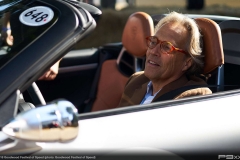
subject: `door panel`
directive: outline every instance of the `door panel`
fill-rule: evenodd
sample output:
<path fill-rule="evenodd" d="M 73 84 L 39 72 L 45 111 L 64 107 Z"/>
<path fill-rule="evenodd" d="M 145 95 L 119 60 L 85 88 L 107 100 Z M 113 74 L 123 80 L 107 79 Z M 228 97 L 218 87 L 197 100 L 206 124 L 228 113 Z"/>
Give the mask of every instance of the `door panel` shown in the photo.
<path fill-rule="evenodd" d="M 55 80 L 51 81 L 37 81 L 37 84 L 41 91 L 44 97 L 47 102 L 60 98 L 66 99 L 70 101 L 77 107 L 82 104 L 84 100 L 88 98 L 89 93 L 95 74 L 96 70 L 98 66 L 98 53 L 99 53 L 97 49 L 85 49 L 83 50 L 77 50 L 71 51 L 63 57 L 60 63 L 59 72 Z M 80 112 L 80 110 L 82 109 L 78 108 Z"/>
<path fill-rule="evenodd" d="M 64 56 L 60 63 L 59 73 L 54 81 L 37 81 L 37 84 L 44 97 L 47 102 L 60 98 L 66 99 L 70 101 L 78 108 L 78 112 L 81 113 L 84 111 L 84 108 L 79 108 L 86 105 L 82 105 L 84 101 L 88 99 L 92 85 L 93 81 L 96 77 L 96 72 L 99 68 L 100 60 L 100 54 L 107 54 L 109 59 L 117 59 L 118 56 L 122 48 L 122 43 L 111 43 L 113 44 L 108 44 L 99 48 L 76 50 L 71 51 Z"/>

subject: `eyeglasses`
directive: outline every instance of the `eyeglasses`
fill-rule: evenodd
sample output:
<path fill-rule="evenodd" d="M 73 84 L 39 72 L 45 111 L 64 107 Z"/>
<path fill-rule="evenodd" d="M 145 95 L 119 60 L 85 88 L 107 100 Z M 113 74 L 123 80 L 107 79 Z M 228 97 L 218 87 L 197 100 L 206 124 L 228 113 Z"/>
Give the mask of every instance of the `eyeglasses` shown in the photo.
<path fill-rule="evenodd" d="M 160 50 L 164 53 L 169 53 L 175 50 L 185 54 L 189 54 L 187 52 L 181 49 L 174 47 L 170 42 L 164 41 L 159 40 L 156 36 L 148 36 L 150 37 L 146 37 L 147 42 L 147 46 L 151 49 L 155 48 L 158 45 L 156 44 L 160 44 Z"/>

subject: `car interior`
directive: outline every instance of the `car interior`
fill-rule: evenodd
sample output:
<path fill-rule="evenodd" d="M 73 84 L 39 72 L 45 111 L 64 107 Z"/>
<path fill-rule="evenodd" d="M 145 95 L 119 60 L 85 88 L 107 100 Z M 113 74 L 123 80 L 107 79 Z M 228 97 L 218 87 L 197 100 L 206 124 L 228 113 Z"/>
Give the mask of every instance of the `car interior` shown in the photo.
<path fill-rule="evenodd" d="M 131 15 L 127 21 L 122 36 L 122 42 L 108 44 L 96 48 L 77 50 L 72 50 L 65 55 L 61 61 L 60 66 L 59 73 L 56 79 L 52 81 L 36 81 L 35 87 L 40 90 L 47 103 L 56 99 L 63 98 L 72 102 L 78 109 L 78 113 L 84 113 L 117 108 L 126 83 L 129 77 L 134 73 L 138 71 L 144 70 L 145 54 L 147 49 L 145 37 L 154 34 L 154 27 L 164 15 L 150 17 L 147 13 L 141 12 L 136 12 Z M 238 21 L 231 20 L 217 23 L 208 18 L 195 18 L 203 36 L 203 51 L 205 54 L 205 64 L 202 75 L 202 78 L 206 80 L 211 90 L 215 93 L 239 88 L 239 77 L 234 72 L 235 68 L 239 68 L 239 64 L 237 54 L 239 49 L 236 41 L 230 39 L 239 39 Z M 29 96 L 31 89 L 27 89 L 29 93 L 24 93 L 24 97 L 25 101 L 32 103 L 36 106 L 44 103 Z M 33 89 L 32 93 L 37 92 Z M 97 12 L 97 17 L 100 15 Z"/>
<path fill-rule="evenodd" d="M 48 4 L 53 7 L 56 12 L 52 21 L 41 30 L 37 28 L 31 29 L 31 27 L 21 24 L 12 25 L 12 29 L 16 28 L 20 25 L 23 33 L 19 38 L 19 48 L 12 48 L 9 46 L 11 52 L 5 50 L 1 48 L 0 53 L 0 62 L 8 62 L 5 64 L 0 64 L 0 77 L 5 80 L 9 80 L 9 82 L 1 81 L 0 90 L 0 112 L 2 116 L 0 120 L 0 129 L 20 112 L 43 106 L 50 102 L 56 104 L 62 100 L 59 99 L 66 99 L 68 103 L 63 103 L 65 109 L 69 114 L 72 110 L 67 110 L 68 105 L 72 105 L 74 111 L 81 115 L 74 114 L 74 125 L 77 126 L 80 120 L 88 118 L 105 116 L 144 110 L 145 107 L 135 106 L 135 109 L 119 109 L 118 105 L 127 82 L 130 76 L 136 72 L 145 70 L 145 59 L 147 48 L 145 38 L 150 35 L 154 35 L 154 27 L 164 15 L 152 16 L 144 12 L 137 12 L 130 15 L 125 25 L 122 35 L 122 41 L 118 43 L 111 43 L 95 48 L 76 50 L 71 50 L 73 44 L 89 35 L 96 28 L 96 21 L 101 14 L 100 10 L 90 7 L 90 5 L 82 4 L 72 0 L 54 1 L 43 0 L 35 2 Z M 198 25 L 202 36 L 203 51 L 205 55 L 204 60 L 204 67 L 200 77 L 207 81 L 208 87 L 213 91 L 213 96 L 238 89 L 240 85 L 240 77 L 237 72 L 240 68 L 240 58 L 238 53 L 240 49 L 238 42 L 240 39 L 240 21 L 236 20 L 228 20 L 220 22 L 206 17 L 194 18 Z M 43 81 L 38 79 L 54 62 L 62 58 L 60 65 L 58 76 L 52 81 Z M 184 100 L 174 100 L 159 102 L 153 104 L 149 104 L 146 108 L 151 109 L 155 107 L 164 107 L 173 106 L 177 103 L 182 103 L 195 101 L 199 97 L 203 100 L 210 95 L 185 98 Z M 26 8 L 23 5 L 14 11 L 12 15 L 17 20 Z M 47 116 L 52 115 L 64 119 L 58 114 L 62 111 L 55 110 L 55 106 L 53 106 L 51 112 L 45 112 Z M 63 13 L 69 12 L 71 16 L 61 15 L 57 7 L 63 7 Z M 32 37 L 24 37 L 35 31 L 38 32 L 32 40 Z M 49 32 L 55 24 L 60 25 Z M 47 35 L 54 37 L 51 41 Z M 36 5 L 31 3 L 30 9 Z M 35 113 L 40 113 L 38 109 L 42 108 L 37 108 Z M 71 22 L 66 25 L 62 22 Z M 16 52 L 20 48 L 22 52 Z M 36 121 L 41 118 L 35 117 Z M 9 139 L 6 144 L 13 140 Z M 72 39 L 71 43 L 67 41 Z M 5 67 L 10 64 L 9 68 Z M 6 89 L 2 88 L 7 85 Z M 15 84 L 19 84 L 16 88 Z M 2 24 L 0 21 L 0 28 Z"/>
<path fill-rule="evenodd" d="M 238 71 L 240 68 L 240 62 L 239 55 L 240 47 L 238 44 L 238 43 L 240 39 L 240 21 L 236 20 L 227 20 L 229 21 L 224 21 L 220 23 L 219 22 L 220 29 L 221 27 L 222 39 L 223 47 L 225 60 L 224 69 L 224 90 L 227 91 L 225 90 L 239 89 L 240 76 L 238 75 L 236 71 Z"/>
<path fill-rule="evenodd" d="M 70 93 L 71 96 L 64 96 L 66 97 L 76 105 L 80 113 L 84 113 L 94 111 L 100 111 L 115 108 L 117 107 L 126 83 L 131 74 L 144 69 L 145 55 L 147 47 L 143 39 L 148 35 L 152 35 L 154 32 L 154 26 L 160 20 L 155 18 L 154 21 L 149 14 L 141 12 L 136 12 L 131 15 L 126 23 L 122 37 L 122 43 L 108 44 L 97 49 L 83 50 L 89 52 L 88 57 L 81 57 L 82 59 L 86 58 L 88 60 L 92 59 L 93 64 L 97 64 L 97 67 L 91 68 L 90 72 L 86 71 L 89 75 L 85 74 L 84 71 L 67 73 L 64 76 L 60 73 L 56 80 L 48 83 L 39 81 L 37 83 L 43 95 L 47 94 L 45 84 L 52 88 L 54 90 L 60 86 L 55 84 L 60 82 L 63 87 L 63 76 L 69 83 L 69 77 L 73 76 L 76 81 L 78 81 L 73 83 L 81 88 L 74 90 L 79 94 L 74 96 Z M 206 80 L 213 93 L 216 93 L 222 91 L 229 90 L 239 87 L 233 81 L 229 79 L 229 69 L 233 65 L 232 62 L 224 64 L 224 57 L 227 51 L 223 48 L 227 46 L 222 45 L 222 37 L 225 43 L 225 32 L 221 33 L 223 23 L 228 23 L 228 21 L 219 24 L 208 18 L 195 18 L 196 21 L 200 28 L 203 39 L 203 51 L 205 54 L 205 64 L 202 75 L 202 78 Z M 66 59 L 70 55 L 79 52 L 77 51 L 72 51 L 66 55 Z M 64 57 L 61 63 L 67 65 L 67 61 Z M 74 76 L 78 73 L 79 79 L 76 80 Z M 72 101 L 73 97 L 78 99 Z M 236 29 L 232 31 L 236 33 Z M 54 95 L 59 97 L 59 94 Z M 82 88 L 81 84 L 85 86 Z M 60 65 L 60 71 L 61 69 L 61 64 Z M 229 35 L 229 30 L 227 32 Z M 86 78 L 84 82 L 82 81 Z"/>

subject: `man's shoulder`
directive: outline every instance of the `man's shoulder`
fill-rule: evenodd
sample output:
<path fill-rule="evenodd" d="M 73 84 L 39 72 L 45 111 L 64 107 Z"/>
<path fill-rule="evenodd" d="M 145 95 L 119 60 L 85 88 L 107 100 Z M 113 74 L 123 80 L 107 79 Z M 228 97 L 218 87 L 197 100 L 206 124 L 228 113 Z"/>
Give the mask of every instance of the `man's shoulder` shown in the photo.
<path fill-rule="evenodd" d="M 186 84 L 187 85 L 207 85 L 206 81 L 199 77 L 195 76 L 191 76 L 190 75 L 189 80 Z"/>
<path fill-rule="evenodd" d="M 131 77 L 135 78 L 138 77 L 145 77 L 144 72 L 145 71 L 138 71 L 140 72 L 135 72 L 134 75 L 133 73 Z"/>
<path fill-rule="evenodd" d="M 135 105 L 140 104 L 141 101 L 143 97 L 146 92 L 147 88 L 147 84 L 149 81 L 149 79 L 145 76 L 144 71 L 140 71 L 133 74 L 132 75 L 129 79 L 125 87 L 124 92 L 122 95 L 122 97 L 119 104 L 119 107 L 127 106 L 131 105 Z M 136 91 L 138 92 L 135 92 Z"/>
<path fill-rule="evenodd" d="M 129 80 L 129 82 L 131 82 L 135 81 L 133 82 L 137 81 L 141 83 L 142 82 L 144 83 L 150 80 L 145 76 L 144 71 L 139 71 L 141 72 L 137 72 L 132 75 Z"/>
<path fill-rule="evenodd" d="M 139 71 L 141 72 L 137 72 L 135 73 L 131 76 L 126 84 L 125 89 L 125 91 L 129 89 L 131 90 L 135 88 L 137 88 L 142 85 L 150 81 L 146 76 L 145 77 L 144 71 Z"/>

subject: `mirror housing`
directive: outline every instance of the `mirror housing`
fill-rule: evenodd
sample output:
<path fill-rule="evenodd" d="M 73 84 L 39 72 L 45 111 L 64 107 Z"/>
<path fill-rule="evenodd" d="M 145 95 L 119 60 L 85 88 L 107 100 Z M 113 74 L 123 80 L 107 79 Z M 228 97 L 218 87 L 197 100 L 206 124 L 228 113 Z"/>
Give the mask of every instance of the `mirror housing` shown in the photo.
<path fill-rule="evenodd" d="M 9 136 L 14 139 L 29 141 L 42 142 L 51 142 L 56 141 L 63 142 L 71 140 L 77 137 L 78 133 L 78 118 L 77 116 L 78 112 L 76 108 L 75 108 L 73 104 L 65 100 L 58 100 L 49 104 L 33 109 L 25 111 L 19 114 L 8 124 L 2 128 L 2 131 Z"/>

